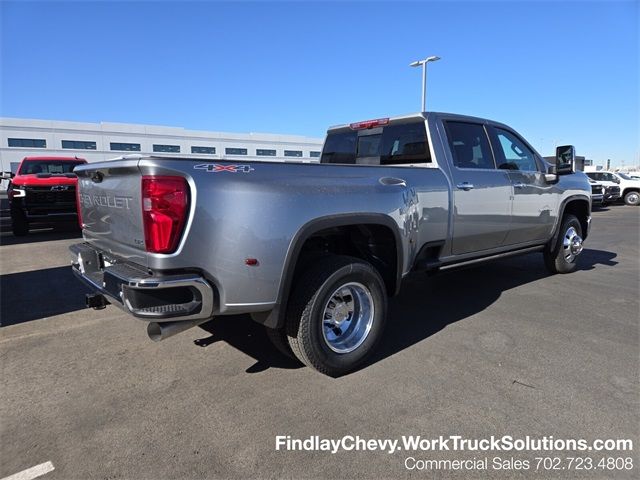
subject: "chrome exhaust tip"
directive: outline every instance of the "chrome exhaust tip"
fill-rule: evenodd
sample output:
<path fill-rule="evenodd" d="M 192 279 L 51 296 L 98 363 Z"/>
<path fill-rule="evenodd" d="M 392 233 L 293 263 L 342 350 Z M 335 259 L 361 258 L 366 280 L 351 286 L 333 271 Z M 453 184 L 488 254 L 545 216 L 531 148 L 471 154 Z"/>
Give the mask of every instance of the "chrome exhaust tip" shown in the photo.
<path fill-rule="evenodd" d="M 150 322 L 147 327 L 147 334 L 152 341 L 157 342 L 164 340 L 189 329 L 207 322 L 211 319 L 207 318 L 203 319 L 180 321 L 156 322 Z"/>

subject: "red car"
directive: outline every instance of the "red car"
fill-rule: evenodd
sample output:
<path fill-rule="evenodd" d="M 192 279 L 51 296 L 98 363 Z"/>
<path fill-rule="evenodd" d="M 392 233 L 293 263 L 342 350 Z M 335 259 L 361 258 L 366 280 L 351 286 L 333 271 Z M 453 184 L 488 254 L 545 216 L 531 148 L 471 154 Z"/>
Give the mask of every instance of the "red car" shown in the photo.
<path fill-rule="evenodd" d="M 72 170 L 78 165 L 87 163 L 85 159 L 74 157 L 48 157 L 25 157 L 21 163 L 7 190 L 10 207 L 13 234 L 17 236 L 23 236 L 28 233 L 30 225 L 39 224 L 53 225 L 77 223 L 76 191 L 77 179 Z"/>

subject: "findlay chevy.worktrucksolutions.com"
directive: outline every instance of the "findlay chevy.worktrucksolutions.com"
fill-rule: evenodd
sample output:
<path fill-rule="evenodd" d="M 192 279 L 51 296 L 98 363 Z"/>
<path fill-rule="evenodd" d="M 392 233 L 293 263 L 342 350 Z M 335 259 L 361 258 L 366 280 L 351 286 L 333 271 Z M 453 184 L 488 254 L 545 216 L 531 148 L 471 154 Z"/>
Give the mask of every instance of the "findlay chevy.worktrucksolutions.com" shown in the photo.
<path fill-rule="evenodd" d="M 391 454 L 401 451 L 441 452 L 445 451 L 468 452 L 577 452 L 600 451 L 633 451 L 633 441 L 629 439 L 595 439 L 591 441 L 584 439 L 572 439 L 556 438 L 552 436 L 534 437 L 527 436 L 520 438 L 507 435 L 476 439 L 465 438 L 459 435 L 440 436 L 436 438 L 427 438 L 419 436 L 403 436 L 399 439 L 365 438 L 359 436 L 348 435 L 338 438 L 325 438 L 315 435 L 304 438 L 297 438 L 287 435 L 277 435 L 275 444 L 276 450 L 293 451 L 315 451 L 328 452 L 335 454 L 341 451 L 371 451 L 384 452 Z"/>

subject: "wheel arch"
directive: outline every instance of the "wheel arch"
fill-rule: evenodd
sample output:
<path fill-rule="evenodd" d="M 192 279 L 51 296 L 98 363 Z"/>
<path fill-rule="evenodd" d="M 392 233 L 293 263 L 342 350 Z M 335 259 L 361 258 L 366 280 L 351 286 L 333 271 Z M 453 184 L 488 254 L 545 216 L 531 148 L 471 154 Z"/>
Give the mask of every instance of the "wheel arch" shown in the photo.
<path fill-rule="evenodd" d="M 393 240 L 393 247 L 395 251 L 393 272 L 386 275 L 378 269 L 384 279 L 387 291 L 390 296 L 397 294 L 401 284 L 404 259 L 402 241 L 397 223 L 390 216 L 383 214 L 340 214 L 322 217 L 312 220 L 303 225 L 297 232 L 290 243 L 283 267 L 276 303 L 272 311 L 252 314 L 254 320 L 271 328 L 281 328 L 284 324 L 288 298 L 303 253 L 303 249 L 314 236 L 331 229 L 341 229 L 374 226 L 384 230 Z"/>
<path fill-rule="evenodd" d="M 576 216 L 580 222 L 582 229 L 583 239 L 586 239 L 589 233 L 589 225 L 591 209 L 590 199 L 584 196 L 575 195 L 567 198 L 563 201 L 560 207 L 557 222 L 551 244 L 551 249 L 553 250 L 559 237 L 563 219 L 566 214 L 572 214 Z"/>

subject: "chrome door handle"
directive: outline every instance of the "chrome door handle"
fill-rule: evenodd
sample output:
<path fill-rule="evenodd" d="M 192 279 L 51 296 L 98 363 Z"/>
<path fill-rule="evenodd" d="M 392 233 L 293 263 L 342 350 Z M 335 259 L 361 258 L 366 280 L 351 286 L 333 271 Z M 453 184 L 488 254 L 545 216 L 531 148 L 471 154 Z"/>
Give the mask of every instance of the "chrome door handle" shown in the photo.
<path fill-rule="evenodd" d="M 523 183 L 514 183 L 513 186 L 515 188 L 519 188 L 517 189 L 524 188 L 526 185 Z"/>
<path fill-rule="evenodd" d="M 459 189 L 466 191 L 470 190 L 474 188 L 474 185 L 467 182 L 461 182 L 463 183 L 459 183 L 455 186 Z"/>
<path fill-rule="evenodd" d="M 406 181 L 403 179 L 398 178 L 394 177 L 383 177 L 379 179 L 380 184 L 387 186 L 401 186 L 406 187 Z"/>

